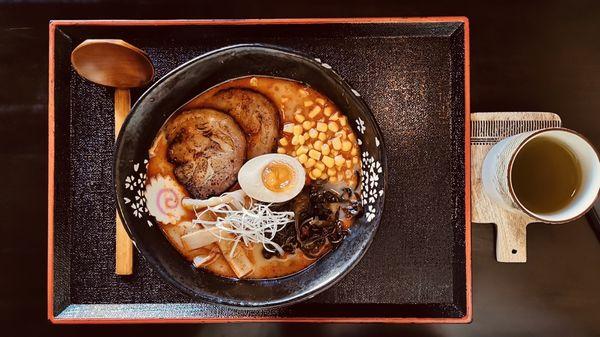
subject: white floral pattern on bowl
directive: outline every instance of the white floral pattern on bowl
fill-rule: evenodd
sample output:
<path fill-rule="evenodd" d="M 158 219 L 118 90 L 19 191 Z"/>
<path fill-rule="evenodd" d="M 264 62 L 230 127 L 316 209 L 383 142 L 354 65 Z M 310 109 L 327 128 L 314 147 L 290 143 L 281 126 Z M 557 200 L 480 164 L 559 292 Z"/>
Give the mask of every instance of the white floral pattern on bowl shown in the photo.
<path fill-rule="evenodd" d="M 362 153 L 361 164 L 362 168 L 361 181 L 362 201 L 365 212 L 365 218 L 367 222 L 371 222 L 375 218 L 376 212 L 375 204 L 380 197 L 383 196 L 383 167 L 380 161 L 375 159 L 366 149 Z M 123 183 L 128 195 L 123 197 L 125 204 L 130 206 L 133 215 L 138 218 L 146 218 L 148 225 L 153 227 L 153 222 L 148 219 L 148 210 L 146 205 L 145 190 L 146 172 L 148 163 L 148 159 L 144 159 L 142 163 L 136 163 L 132 166 L 133 172 L 126 177 Z M 357 127 L 361 133 L 357 139 L 359 144 L 363 144 L 362 138 L 366 129 L 363 119 L 359 118 L 356 121 Z M 376 136 L 373 140 L 378 148 L 380 146 L 380 142 Z"/>
<path fill-rule="evenodd" d="M 126 176 L 124 184 L 125 190 L 131 193 L 127 196 L 123 196 L 123 199 L 126 205 L 129 205 L 134 216 L 140 219 L 148 215 L 148 210 L 146 206 L 145 189 L 145 184 L 148 160 L 144 159 L 142 163 L 135 163 L 133 166 L 133 172 Z M 152 222 L 148 221 L 148 225 L 152 226 Z"/>
<path fill-rule="evenodd" d="M 361 178 L 361 185 L 362 201 L 365 213 L 365 219 L 367 223 L 372 222 L 377 213 L 376 204 L 378 199 L 382 197 L 384 193 L 383 172 L 383 167 L 380 161 L 378 160 L 366 150 L 361 150 L 362 153 L 361 164 L 362 173 Z M 125 204 L 129 204 L 135 217 L 140 218 L 146 218 L 148 225 L 153 227 L 153 223 L 149 218 L 148 210 L 146 206 L 145 187 L 146 174 L 148 159 L 144 159 L 141 166 L 139 162 L 133 165 L 133 172 L 125 178 L 124 186 L 126 191 L 132 192 L 129 197 L 125 196 L 123 197 Z M 358 132 L 357 143 L 362 148 L 364 143 L 367 129 L 365 122 L 360 116 L 355 120 L 356 128 Z M 321 61 L 318 57 L 314 59 L 325 68 L 333 71 L 330 65 Z M 375 135 L 373 141 L 378 149 L 381 145 L 380 140 Z M 362 96 L 355 89 L 351 89 L 354 95 L 358 97 Z"/>

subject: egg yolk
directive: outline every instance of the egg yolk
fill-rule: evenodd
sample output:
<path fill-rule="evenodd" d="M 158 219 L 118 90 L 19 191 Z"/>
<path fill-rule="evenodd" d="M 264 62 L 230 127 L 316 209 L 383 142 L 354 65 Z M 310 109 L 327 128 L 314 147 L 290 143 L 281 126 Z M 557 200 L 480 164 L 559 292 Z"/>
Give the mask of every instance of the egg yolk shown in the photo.
<path fill-rule="evenodd" d="M 283 192 L 291 188 L 293 181 L 295 177 L 295 173 L 293 169 L 287 164 L 280 162 L 275 161 L 270 163 L 263 169 L 262 174 L 262 180 L 265 187 L 270 190 L 274 192 Z"/>

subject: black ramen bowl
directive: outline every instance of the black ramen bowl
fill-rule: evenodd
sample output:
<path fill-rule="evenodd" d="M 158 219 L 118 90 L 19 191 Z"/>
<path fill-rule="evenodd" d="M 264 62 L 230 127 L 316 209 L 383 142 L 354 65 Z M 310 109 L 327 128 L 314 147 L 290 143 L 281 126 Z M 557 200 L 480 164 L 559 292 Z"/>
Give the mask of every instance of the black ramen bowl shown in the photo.
<path fill-rule="evenodd" d="M 357 264 L 368 248 L 376 232 L 383 210 L 387 172 L 382 134 L 371 112 L 358 93 L 326 64 L 317 59 L 312 59 L 282 48 L 262 45 L 235 45 L 210 52 L 185 63 L 159 80 L 143 94 L 135 104 L 123 125 L 117 140 L 114 168 L 118 211 L 130 236 L 141 254 L 163 278 L 194 299 L 243 308 L 261 308 L 287 305 L 307 299 L 328 288 L 339 280 Z M 146 208 L 144 194 L 148 151 L 158 131 L 168 118 L 183 105 L 206 90 L 228 80 L 249 75 L 259 75 L 286 78 L 306 83 L 332 100 L 348 118 L 357 136 L 362 153 L 362 183 L 365 212 L 352 226 L 349 236 L 334 250 L 324 256 L 303 271 L 282 278 L 261 280 L 239 280 L 221 277 L 200 269 L 195 268 L 172 247 Z"/>

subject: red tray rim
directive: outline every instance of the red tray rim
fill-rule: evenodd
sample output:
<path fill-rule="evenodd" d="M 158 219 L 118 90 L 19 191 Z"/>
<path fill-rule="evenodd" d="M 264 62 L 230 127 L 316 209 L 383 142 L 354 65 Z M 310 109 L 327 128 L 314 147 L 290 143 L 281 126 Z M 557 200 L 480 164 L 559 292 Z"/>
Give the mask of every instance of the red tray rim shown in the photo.
<path fill-rule="evenodd" d="M 471 260 L 471 221 L 470 134 L 470 47 L 469 19 L 464 16 L 450 16 L 446 17 L 375 17 L 353 18 L 290 18 L 268 19 L 189 19 L 167 20 L 52 20 L 49 24 L 49 67 L 48 90 L 48 207 L 47 296 L 47 319 L 54 324 L 132 324 L 155 323 L 224 323 L 247 322 L 303 322 L 326 323 L 470 323 L 472 319 L 472 283 Z M 464 26 L 464 53 L 465 57 L 464 72 L 465 125 L 465 235 L 466 311 L 464 316 L 455 318 L 432 318 L 410 317 L 395 318 L 375 317 L 295 317 L 255 317 L 251 316 L 236 318 L 217 317 L 211 318 L 177 318 L 105 319 L 101 318 L 61 319 L 55 316 L 53 305 L 54 299 L 54 182 L 55 134 L 54 83 L 55 67 L 54 63 L 55 35 L 56 29 L 63 26 L 172 26 L 203 25 L 207 26 L 218 25 L 271 25 L 294 24 L 299 25 L 322 24 L 373 24 L 396 23 L 439 23 L 443 22 L 461 22 Z"/>

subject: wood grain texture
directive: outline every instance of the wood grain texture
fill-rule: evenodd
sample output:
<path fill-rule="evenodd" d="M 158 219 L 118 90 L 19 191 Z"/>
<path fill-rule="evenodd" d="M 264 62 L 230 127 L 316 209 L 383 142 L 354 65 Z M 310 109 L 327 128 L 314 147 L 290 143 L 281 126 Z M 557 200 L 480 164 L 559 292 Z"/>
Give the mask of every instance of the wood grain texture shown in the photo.
<path fill-rule="evenodd" d="M 130 92 L 128 89 L 115 89 L 114 97 L 115 111 L 115 139 L 116 139 L 120 131 L 122 125 L 130 110 L 131 105 L 131 101 Z"/>
<path fill-rule="evenodd" d="M 131 240 L 128 235 L 118 214 L 116 214 L 116 230 L 115 263 L 115 273 L 118 275 L 131 275 L 133 272 L 133 245 Z M 131 102 L 129 89 L 115 89 L 114 99 L 115 105 L 115 137 L 117 137 L 121 128 L 122 124 L 130 110 Z"/>
<path fill-rule="evenodd" d="M 77 46 L 73 51 L 71 55 L 71 63 L 76 71 L 83 77 L 95 83 L 110 87 L 121 88 L 134 88 L 143 86 L 152 80 L 154 73 L 154 69 L 152 63 L 145 52 L 122 40 L 116 39 L 88 39 Z"/>
<path fill-rule="evenodd" d="M 554 113 L 542 112 L 492 112 L 488 113 L 472 113 L 471 118 L 471 161 L 472 219 L 474 223 L 494 223 L 497 231 L 496 240 L 496 258 L 497 262 L 522 263 L 527 261 L 526 242 L 526 226 L 538 221 L 524 213 L 514 213 L 503 208 L 491 201 L 484 192 L 481 176 L 481 168 L 486 155 L 493 145 L 504 138 L 523 132 L 532 131 L 549 127 L 557 127 L 561 125 L 560 117 Z"/>
<path fill-rule="evenodd" d="M 131 100 L 128 88 L 140 87 L 151 81 L 154 75 L 154 69 L 152 63 L 146 54 L 141 50 L 120 39 L 88 39 L 77 46 L 71 53 L 71 64 L 78 74 L 88 80 L 97 84 L 115 88 L 114 100 L 115 106 L 115 137 L 117 137 L 131 106 Z M 117 213 L 116 222 L 115 273 L 119 275 L 131 275 L 133 271 L 133 245 Z"/>

